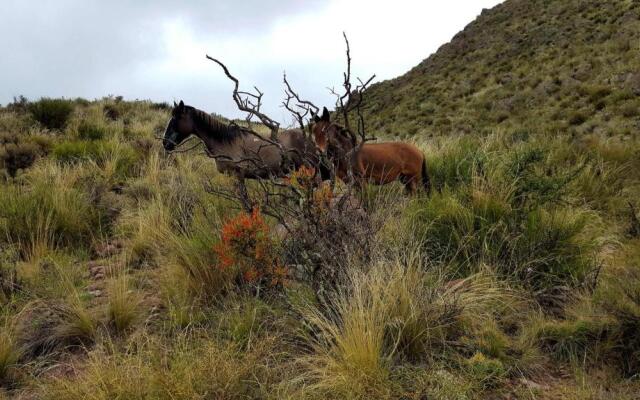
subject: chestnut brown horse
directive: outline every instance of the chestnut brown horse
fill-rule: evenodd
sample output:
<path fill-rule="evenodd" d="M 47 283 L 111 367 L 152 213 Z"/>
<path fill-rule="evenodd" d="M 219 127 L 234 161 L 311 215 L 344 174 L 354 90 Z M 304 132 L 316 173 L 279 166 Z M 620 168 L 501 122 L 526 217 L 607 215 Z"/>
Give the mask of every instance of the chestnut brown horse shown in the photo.
<path fill-rule="evenodd" d="M 352 181 L 351 172 L 356 185 L 360 186 L 364 182 L 380 185 L 384 185 L 398 180 L 402 182 L 409 194 L 415 194 L 420 183 L 428 195 L 430 191 L 430 182 L 424 155 L 416 146 L 402 142 L 370 143 L 359 144 L 355 135 L 346 128 L 331 121 L 329 111 L 324 107 L 322 116 L 315 116 L 312 129 L 315 142 L 319 150 L 328 156 L 335 168 L 337 176 L 342 180 L 348 182 Z"/>

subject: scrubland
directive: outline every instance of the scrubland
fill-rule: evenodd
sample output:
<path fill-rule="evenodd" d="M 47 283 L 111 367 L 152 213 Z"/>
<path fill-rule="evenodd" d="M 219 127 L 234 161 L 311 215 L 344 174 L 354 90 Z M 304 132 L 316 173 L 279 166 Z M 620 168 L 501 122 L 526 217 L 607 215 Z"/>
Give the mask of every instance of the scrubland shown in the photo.
<path fill-rule="evenodd" d="M 0 161 L 3 172 L 0 202 L 0 398 L 75 399 L 241 399 L 406 399 L 545 398 L 636 399 L 640 390 L 640 226 L 636 210 L 640 191 L 640 142 L 636 133 L 614 136 L 498 128 L 488 134 L 413 139 L 424 150 L 435 191 L 407 199 L 399 185 L 367 188 L 362 197 L 372 229 L 365 251 L 350 250 L 335 266 L 312 260 L 324 250 L 295 247 L 299 237 L 273 234 L 274 220 L 258 211 L 247 216 L 235 202 L 212 193 L 209 187 L 232 187 L 231 179 L 217 173 L 214 162 L 198 151 L 166 155 L 156 137 L 161 134 L 171 111 L 164 104 L 108 98 L 96 101 L 64 100 L 16 101 L 0 110 Z M 336 268 L 339 279 L 320 293 L 321 282 L 298 278 L 295 272 L 313 262 L 325 269 Z M 326 229 L 317 232 L 349 249 L 350 237 Z"/>

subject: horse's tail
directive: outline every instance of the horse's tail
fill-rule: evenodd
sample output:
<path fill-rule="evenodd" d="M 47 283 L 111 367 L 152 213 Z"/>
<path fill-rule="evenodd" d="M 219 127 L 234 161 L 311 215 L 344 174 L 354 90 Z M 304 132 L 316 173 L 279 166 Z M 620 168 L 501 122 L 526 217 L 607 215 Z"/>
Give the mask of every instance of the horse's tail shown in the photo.
<path fill-rule="evenodd" d="M 426 158 L 423 154 L 422 168 L 421 173 L 422 184 L 428 196 L 431 192 L 431 182 L 428 174 L 427 167 Z"/>

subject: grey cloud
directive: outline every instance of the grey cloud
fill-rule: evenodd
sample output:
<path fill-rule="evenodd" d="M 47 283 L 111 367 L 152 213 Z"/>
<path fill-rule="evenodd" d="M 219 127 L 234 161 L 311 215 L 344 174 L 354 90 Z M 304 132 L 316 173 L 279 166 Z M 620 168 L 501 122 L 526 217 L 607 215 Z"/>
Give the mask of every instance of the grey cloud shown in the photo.
<path fill-rule="evenodd" d="M 7 103 L 14 95 L 24 94 L 31 98 L 43 96 L 82 96 L 91 98 L 118 92 L 135 92 L 136 97 L 148 97 L 136 87 L 139 83 L 129 81 L 132 73 L 148 64 L 161 59 L 164 55 L 161 41 L 165 22 L 180 19 L 198 36 L 205 37 L 217 36 L 236 37 L 256 35 L 268 28 L 275 19 L 288 17 L 302 10 L 308 10 L 321 5 L 320 1 L 273 0 L 231 1 L 192 1 L 162 0 L 126 1 L 46 0 L 42 1 L 4 0 L 0 17 L 0 47 L 5 55 L 0 62 L 0 103 Z M 155 89 L 149 95 L 161 95 L 163 91 Z M 157 82 L 162 85 L 168 82 Z"/>

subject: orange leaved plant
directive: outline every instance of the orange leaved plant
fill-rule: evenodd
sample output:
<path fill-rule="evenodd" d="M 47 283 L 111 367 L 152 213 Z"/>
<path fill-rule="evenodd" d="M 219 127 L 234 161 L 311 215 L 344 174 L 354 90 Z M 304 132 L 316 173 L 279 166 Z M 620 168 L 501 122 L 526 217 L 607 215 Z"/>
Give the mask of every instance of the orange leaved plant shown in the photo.
<path fill-rule="evenodd" d="M 264 220 L 259 208 L 254 208 L 251 214 L 242 212 L 227 221 L 223 226 L 221 234 L 221 241 L 213 248 L 219 259 L 218 268 L 224 269 L 237 268 L 242 282 L 254 286 L 278 287 L 286 284 L 288 273 L 287 269 L 279 264 L 276 244 L 270 238 L 268 226 Z"/>

